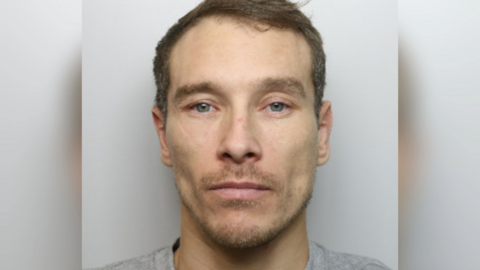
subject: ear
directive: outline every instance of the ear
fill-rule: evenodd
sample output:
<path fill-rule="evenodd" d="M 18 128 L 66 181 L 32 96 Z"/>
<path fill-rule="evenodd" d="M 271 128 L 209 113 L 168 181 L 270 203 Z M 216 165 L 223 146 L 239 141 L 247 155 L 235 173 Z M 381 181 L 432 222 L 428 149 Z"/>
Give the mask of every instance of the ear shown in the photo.
<path fill-rule="evenodd" d="M 320 109 L 319 118 L 320 123 L 318 133 L 318 154 L 317 165 L 320 166 L 324 165 L 328 160 L 330 156 L 330 152 L 329 137 L 332 129 L 333 119 L 331 107 L 331 103 L 328 101 L 323 101 Z"/>
<path fill-rule="evenodd" d="M 171 167 L 172 167 L 170 152 L 167 141 L 165 122 L 164 116 L 160 109 L 156 106 L 155 105 L 152 109 L 152 115 L 155 129 L 159 138 L 161 150 L 161 160 L 166 166 Z"/>

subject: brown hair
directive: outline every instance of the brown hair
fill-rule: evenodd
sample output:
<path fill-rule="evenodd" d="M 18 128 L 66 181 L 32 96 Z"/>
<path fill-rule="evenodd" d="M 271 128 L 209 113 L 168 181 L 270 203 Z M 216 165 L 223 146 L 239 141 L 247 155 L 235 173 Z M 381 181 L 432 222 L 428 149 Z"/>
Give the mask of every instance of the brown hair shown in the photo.
<path fill-rule="evenodd" d="M 169 29 L 165 36 L 160 40 L 156 48 L 156 55 L 154 59 L 154 66 L 153 70 L 155 78 L 157 89 L 155 104 L 162 112 L 166 121 L 167 111 L 167 96 L 170 83 L 169 62 L 172 48 L 185 33 L 202 19 L 210 16 L 227 17 L 233 18 L 243 23 L 251 24 L 260 31 L 268 31 L 254 25 L 260 23 L 267 26 L 282 29 L 290 29 L 297 33 L 301 34 L 305 38 L 311 49 L 313 62 L 312 75 L 315 92 L 314 109 L 318 120 L 325 84 L 325 56 L 322 45 L 323 43 L 320 34 L 313 26 L 309 18 L 304 15 L 299 9 L 301 5 L 284 0 L 205 0 L 194 9 L 188 13 Z"/>

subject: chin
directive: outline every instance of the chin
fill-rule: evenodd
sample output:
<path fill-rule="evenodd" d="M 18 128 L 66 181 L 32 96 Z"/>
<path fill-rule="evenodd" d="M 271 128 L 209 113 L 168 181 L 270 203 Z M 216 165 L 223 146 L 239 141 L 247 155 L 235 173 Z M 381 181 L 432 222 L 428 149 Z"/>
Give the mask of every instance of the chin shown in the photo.
<path fill-rule="evenodd" d="M 249 249 L 259 247 L 267 244 L 272 241 L 275 237 L 283 231 L 283 228 L 278 228 L 274 226 L 259 225 L 251 222 L 246 224 L 242 222 L 241 223 L 229 222 L 232 220 L 224 220 L 223 222 L 214 226 L 210 226 L 207 224 L 202 228 L 205 233 L 217 244 L 223 247 L 238 249 Z"/>
<path fill-rule="evenodd" d="M 222 247 L 237 249 L 249 249 L 263 246 L 269 243 L 284 231 L 299 215 L 276 215 L 271 211 L 255 211 L 256 209 L 246 208 L 248 209 L 230 209 L 227 211 L 219 211 L 212 215 L 199 218 L 194 218 L 197 224 L 201 229 L 213 242 Z"/>

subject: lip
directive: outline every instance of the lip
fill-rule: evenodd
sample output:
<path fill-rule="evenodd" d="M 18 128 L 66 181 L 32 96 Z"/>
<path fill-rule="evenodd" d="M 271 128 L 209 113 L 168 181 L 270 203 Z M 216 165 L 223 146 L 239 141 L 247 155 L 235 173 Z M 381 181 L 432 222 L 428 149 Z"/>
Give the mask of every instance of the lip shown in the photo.
<path fill-rule="evenodd" d="M 270 190 L 267 186 L 255 183 L 249 182 L 225 182 L 213 186 L 208 189 L 214 193 L 222 199 L 227 200 L 253 200 L 257 199 L 262 196 L 266 195 Z"/>
<path fill-rule="evenodd" d="M 265 190 L 270 190 L 267 186 L 250 182 L 225 182 L 213 186 L 209 188 L 209 190 L 228 189 L 246 189 Z"/>

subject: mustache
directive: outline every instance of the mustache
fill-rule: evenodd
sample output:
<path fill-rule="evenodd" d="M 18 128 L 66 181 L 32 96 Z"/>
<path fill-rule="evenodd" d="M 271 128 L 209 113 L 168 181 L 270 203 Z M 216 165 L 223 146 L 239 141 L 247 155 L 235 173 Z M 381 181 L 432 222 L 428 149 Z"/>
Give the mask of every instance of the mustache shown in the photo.
<path fill-rule="evenodd" d="M 243 182 L 248 182 L 254 184 L 259 185 L 271 190 L 275 190 L 279 189 L 281 185 L 274 175 L 271 173 L 265 172 L 261 170 L 257 167 L 253 165 L 246 165 L 238 166 L 226 165 L 218 171 L 205 174 L 200 180 L 200 190 L 208 190 L 225 182 L 230 181 L 236 181 L 232 179 L 239 179 Z"/>

